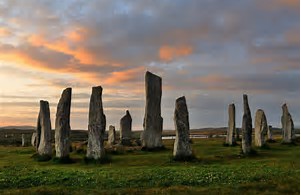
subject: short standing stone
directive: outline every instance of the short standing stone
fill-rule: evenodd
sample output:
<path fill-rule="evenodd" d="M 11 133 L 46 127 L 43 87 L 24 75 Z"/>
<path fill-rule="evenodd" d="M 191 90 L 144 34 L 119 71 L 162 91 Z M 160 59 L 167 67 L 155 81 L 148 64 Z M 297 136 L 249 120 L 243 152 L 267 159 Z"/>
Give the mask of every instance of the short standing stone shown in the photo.
<path fill-rule="evenodd" d="M 235 145 L 236 141 L 235 140 L 236 129 L 235 118 L 235 106 L 234 104 L 230 104 L 228 110 L 229 119 L 228 122 L 228 127 L 227 131 L 226 144 L 231 145 Z"/>
<path fill-rule="evenodd" d="M 189 124 L 189 117 L 188 108 L 187 108 L 185 96 L 184 96 L 177 99 L 175 104 L 174 121 L 176 133 L 176 138 L 174 144 L 174 146 L 173 155 L 175 159 L 184 159 L 192 156 L 192 151 L 191 146 L 189 140 L 189 133 L 190 129 Z"/>
<path fill-rule="evenodd" d="M 37 138 L 37 134 L 35 131 L 32 135 L 31 140 L 31 145 L 35 147 L 36 146 Z"/>
<path fill-rule="evenodd" d="M 22 139 L 22 147 L 25 147 L 30 145 L 30 139 L 28 138 L 29 137 L 24 134 L 21 135 Z"/>
<path fill-rule="evenodd" d="M 106 124 L 106 118 L 103 112 L 102 97 L 102 88 L 103 87 L 99 86 L 97 87 L 93 87 L 91 96 L 90 101 L 89 115 L 88 136 L 87 152 L 86 157 L 89 158 L 97 160 L 102 159 L 105 155 L 104 144 L 104 140 Z"/>
<path fill-rule="evenodd" d="M 260 109 L 256 111 L 255 120 L 255 146 L 260 147 L 264 146 L 265 142 L 265 137 L 267 133 L 267 120 L 265 114 L 263 110 Z"/>
<path fill-rule="evenodd" d="M 285 143 L 291 143 L 292 141 L 295 137 L 294 124 L 291 116 L 289 112 L 286 104 L 283 104 L 282 107 L 283 113 L 281 118 L 282 128 L 282 132 L 283 138 L 282 142 Z"/>
<path fill-rule="evenodd" d="M 248 102 L 248 98 L 246 94 L 244 94 L 243 97 L 244 111 L 242 123 L 242 152 L 247 155 L 250 154 L 251 150 L 252 138 L 252 119 L 250 110 Z"/>
<path fill-rule="evenodd" d="M 131 141 L 132 127 L 132 119 L 130 114 L 128 110 L 126 111 L 126 115 L 121 118 L 120 123 L 120 140 L 122 145 L 131 145 Z"/>
<path fill-rule="evenodd" d="M 161 116 L 161 107 L 162 85 L 162 81 L 161 77 L 158 76 L 151 73 L 147 71 L 145 75 L 145 83 L 146 97 L 146 101 L 144 121 L 143 125 L 144 129 L 141 136 L 142 138 L 142 147 L 146 149 L 150 149 L 159 148 L 163 147 L 162 141 L 162 137 L 163 119 Z"/>
<path fill-rule="evenodd" d="M 56 118 L 55 129 L 55 141 L 56 157 L 60 158 L 64 158 L 69 157 L 70 147 L 70 137 L 69 139 L 70 133 L 70 113 L 71 101 L 72 89 L 70 88 L 66 88 L 63 92 L 59 101 L 57 108 Z"/>
<path fill-rule="evenodd" d="M 40 103 L 40 110 L 37 123 L 37 135 L 36 144 L 37 150 L 39 155 L 46 155 L 50 156 L 52 155 L 51 136 L 51 125 L 50 116 L 49 103 L 46 101 L 41 100 Z"/>
<path fill-rule="evenodd" d="M 110 145 L 114 145 L 116 142 L 116 135 L 115 126 L 110 125 L 109 127 L 108 138 L 108 144 Z"/>
<path fill-rule="evenodd" d="M 273 140 L 273 136 L 272 127 L 271 125 L 268 126 L 267 139 L 269 140 Z"/>

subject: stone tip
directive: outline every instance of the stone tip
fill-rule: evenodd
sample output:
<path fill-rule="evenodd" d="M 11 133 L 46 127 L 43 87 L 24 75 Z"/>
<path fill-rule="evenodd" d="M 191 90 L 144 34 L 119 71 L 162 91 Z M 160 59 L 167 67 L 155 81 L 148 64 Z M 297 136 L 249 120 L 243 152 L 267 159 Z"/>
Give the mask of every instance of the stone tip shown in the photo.
<path fill-rule="evenodd" d="M 104 89 L 100 86 L 93 86 L 92 89 L 92 91 L 96 91 L 94 90 L 99 91 L 100 90 L 101 91 Z"/>
<path fill-rule="evenodd" d="M 177 102 L 183 101 L 186 102 L 186 100 L 185 96 L 184 96 L 177 98 L 176 101 Z"/>
<path fill-rule="evenodd" d="M 160 78 L 161 80 L 161 77 L 149 71 L 146 71 L 145 77 L 146 76 L 147 77 L 151 76 L 152 77 Z"/>
<path fill-rule="evenodd" d="M 48 101 L 44 100 L 40 100 L 40 104 L 49 104 Z"/>
<path fill-rule="evenodd" d="M 126 115 L 129 115 L 129 110 L 126 110 Z"/>

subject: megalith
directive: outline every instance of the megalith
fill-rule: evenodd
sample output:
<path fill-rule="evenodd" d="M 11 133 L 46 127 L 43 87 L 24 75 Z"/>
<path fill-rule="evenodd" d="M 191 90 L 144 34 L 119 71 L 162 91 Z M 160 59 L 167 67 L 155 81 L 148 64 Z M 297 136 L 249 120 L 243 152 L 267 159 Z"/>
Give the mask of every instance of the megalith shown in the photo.
<path fill-rule="evenodd" d="M 109 127 L 108 138 L 108 144 L 110 145 L 112 145 L 116 144 L 116 135 L 115 126 L 110 125 Z"/>
<path fill-rule="evenodd" d="M 30 140 L 27 135 L 23 134 L 21 134 L 22 143 L 22 147 L 25 147 L 30 145 Z"/>
<path fill-rule="evenodd" d="M 189 115 L 187 106 L 185 96 L 184 96 L 177 99 L 175 104 L 174 119 L 175 128 L 176 132 L 176 136 L 175 140 L 174 145 L 173 155 L 175 159 L 184 159 L 188 158 L 192 156 L 192 149 L 190 143 L 189 133 L 190 129 L 189 124 Z"/>
<path fill-rule="evenodd" d="M 260 109 L 259 108 L 256 112 L 255 117 L 255 128 L 254 126 L 255 132 L 255 146 L 260 147 L 264 146 L 265 142 L 265 137 L 267 133 L 268 130 L 267 121 L 264 111 Z"/>
<path fill-rule="evenodd" d="M 40 110 L 37 123 L 37 127 L 36 131 L 37 135 L 36 142 L 36 147 L 39 155 L 44 155 L 51 156 L 52 154 L 51 135 L 51 123 L 50 116 L 49 103 L 46 101 L 41 100 L 40 103 Z"/>
<path fill-rule="evenodd" d="M 70 124 L 70 112 L 71 104 L 72 88 L 66 88 L 63 92 L 57 106 L 56 120 L 55 123 L 55 143 L 56 157 L 61 158 L 67 158 L 69 157 L 70 147 L 70 129 L 71 131 Z"/>
<path fill-rule="evenodd" d="M 251 150 L 252 138 L 252 120 L 251 113 L 248 102 L 248 97 L 245 93 L 243 96 L 244 114 L 243 113 L 242 127 L 242 152 L 247 155 L 250 154 Z"/>
<path fill-rule="evenodd" d="M 35 131 L 33 134 L 32 132 L 31 142 L 32 146 L 36 147 L 34 146 L 36 146 L 37 138 L 37 134 Z"/>
<path fill-rule="evenodd" d="M 282 135 L 283 137 L 282 142 L 285 143 L 291 143 L 292 141 L 295 137 L 294 124 L 291 115 L 288 110 L 288 108 L 286 104 L 284 104 L 283 103 L 282 108 L 283 113 L 281 118 L 282 130 Z"/>
<path fill-rule="evenodd" d="M 103 112 L 102 97 L 102 92 L 103 90 L 101 86 L 97 86 L 92 88 L 92 92 L 90 100 L 89 115 L 88 133 L 88 137 L 87 152 L 86 157 L 90 159 L 100 160 L 100 159 L 104 158 L 105 154 L 104 145 L 104 140 L 106 124 L 106 117 Z"/>
<path fill-rule="evenodd" d="M 228 108 L 228 127 L 227 131 L 226 144 L 230 145 L 231 146 L 236 144 L 235 136 L 236 132 L 235 115 L 235 106 L 234 104 L 230 104 Z"/>
<path fill-rule="evenodd" d="M 146 98 L 145 113 L 143 125 L 144 129 L 141 136 L 142 138 L 142 148 L 145 149 L 152 149 L 159 148 L 163 147 L 162 141 L 162 137 L 163 119 L 161 116 L 161 107 L 162 85 L 162 81 L 161 77 L 158 76 L 148 71 L 147 71 L 145 75 L 145 86 Z"/>
<path fill-rule="evenodd" d="M 132 127 L 132 119 L 130 114 L 128 110 L 127 109 L 125 116 L 122 117 L 120 121 L 120 141 L 122 145 L 131 145 L 131 141 Z"/>
<path fill-rule="evenodd" d="M 273 140 L 273 136 L 272 127 L 270 124 L 268 127 L 267 136 L 268 141 L 269 140 Z"/>

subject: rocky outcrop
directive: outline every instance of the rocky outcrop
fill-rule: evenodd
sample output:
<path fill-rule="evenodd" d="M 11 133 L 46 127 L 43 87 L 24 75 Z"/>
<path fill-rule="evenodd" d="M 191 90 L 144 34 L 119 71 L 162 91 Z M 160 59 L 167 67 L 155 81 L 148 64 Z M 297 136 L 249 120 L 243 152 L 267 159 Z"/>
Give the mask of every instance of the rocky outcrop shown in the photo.
<path fill-rule="evenodd" d="M 56 118 L 55 125 L 55 143 L 56 157 L 61 158 L 65 158 L 69 157 L 70 147 L 70 129 L 71 131 L 70 124 L 70 113 L 71 103 L 72 89 L 70 88 L 66 88 L 63 92 L 59 101 L 57 108 Z"/>
<path fill-rule="evenodd" d="M 142 140 L 142 147 L 145 149 L 152 149 L 159 148 L 163 147 L 162 141 L 162 137 L 163 119 L 161 116 L 161 107 L 162 85 L 162 81 L 161 77 L 158 76 L 151 73 L 147 71 L 145 75 L 146 102 L 145 111 L 144 122 L 143 124 L 144 130 L 141 136 Z"/>
<path fill-rule="evenodd" d="M 189 124 L 189 115 L 185 97 L 184 96 L 177 99 L 175 104 L 174 121 L 176 133 L 176 138 L 174 144 L 174 146 L 173 155 L 175 159 L 184 159 L 188 158 L 192 156 L 192 151 L 190 143 L 189 133 L 190 129 Z"/>
<path fill-rule="evenodd" d="M 106 124 L 106 118 L 103 112 L 102 97 L 102 88 L 103 87 L 99 86 L 97 87 L 93 87 L 91 96 L 90 101 L 89 115 L 88 136 L 87 152 L 86 157 L 90 159 L 93 159 L 97 160 L 102 159 L 105 155 L 104 144 L 104 140 Z"/>
<path fill-rule="evenodd" d="M 265 137 L 267 133 L 268 126 L 267 125 L 267 120 L 265 114 L 263 110 L 260 109 L 256 111 L 255 120 L 255 146 L 260 147 L 264 146 L 265 142 Z"/>

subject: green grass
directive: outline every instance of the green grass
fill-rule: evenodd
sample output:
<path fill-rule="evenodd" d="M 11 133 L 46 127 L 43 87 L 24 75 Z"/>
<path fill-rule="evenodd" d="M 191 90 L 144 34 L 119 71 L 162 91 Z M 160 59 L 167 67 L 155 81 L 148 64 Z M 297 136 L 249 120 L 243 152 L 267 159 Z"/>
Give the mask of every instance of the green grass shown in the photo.
<path fill-rule="evenodd" d="M 0 147 L 0 194 L 243 194 L 299 194 L 300 169 L 299 152 L 299 145 L 282 145 L 278 139 L 276 143 L 268 143 L 268 148 L 254 148 L 257 152 L 256 156 L 245 157 L 240 155 L 240 146 L 232 147 L 223 147 L 223 139 L 194 139 L 192 145 L 197 161 L 187 162 L 178 162 L 171 160 L 173 141 L 165 141 L 166 149 L 161 151 L 122 150 L 122 152 L 110 152 L 111 163 L 105 164 L 86 164 L 83 160 L 85 155 L 74 151 L 70 156 L 74 164 L 58 164 L 53 161 L 43 162 L 34 161 L 31 157 L 35 152 L 33 147 Z"/>

